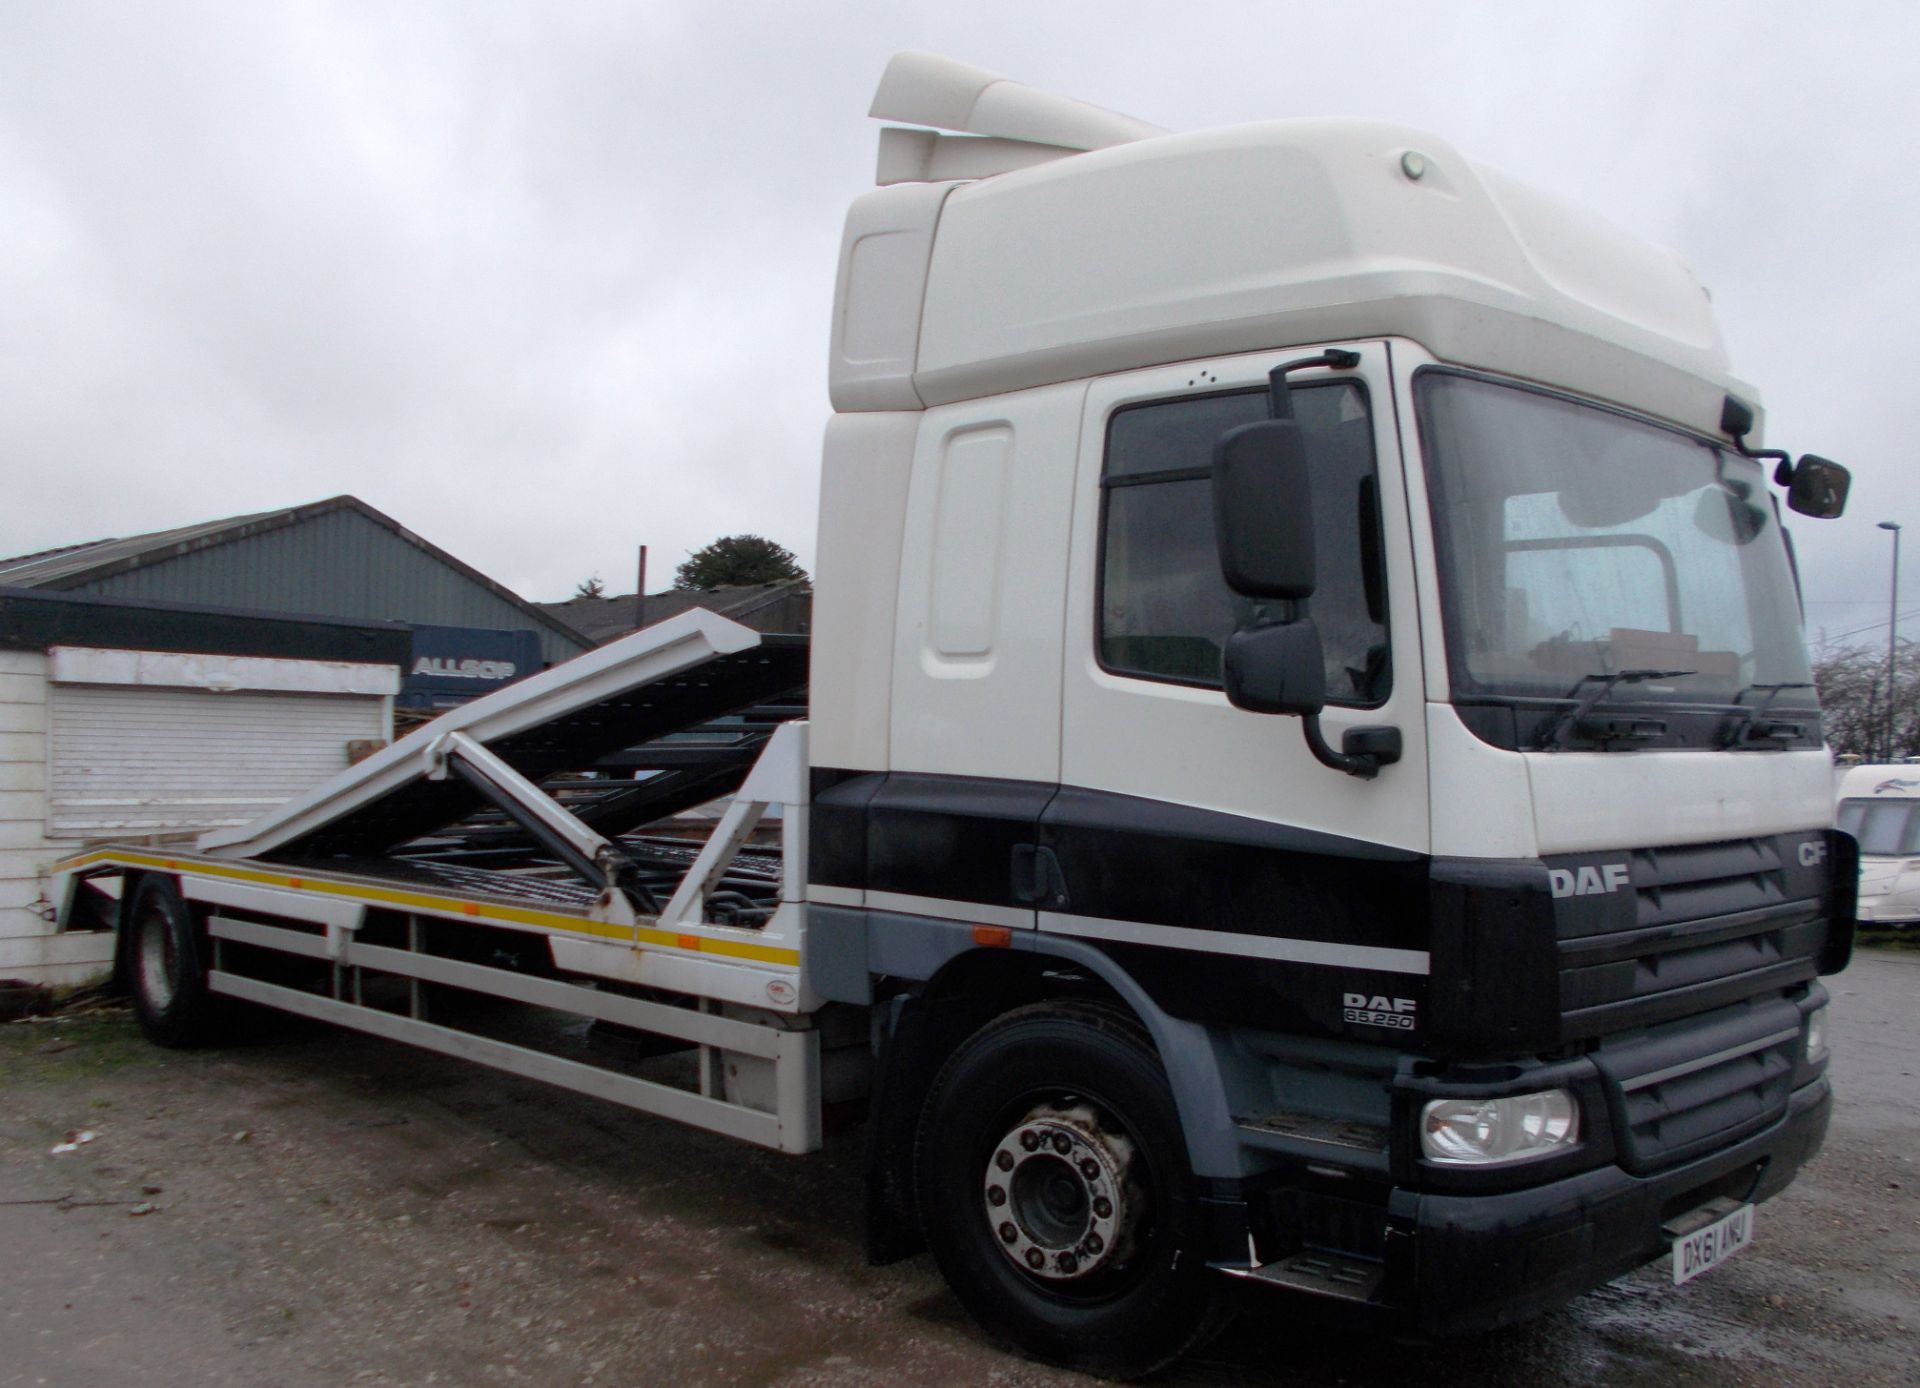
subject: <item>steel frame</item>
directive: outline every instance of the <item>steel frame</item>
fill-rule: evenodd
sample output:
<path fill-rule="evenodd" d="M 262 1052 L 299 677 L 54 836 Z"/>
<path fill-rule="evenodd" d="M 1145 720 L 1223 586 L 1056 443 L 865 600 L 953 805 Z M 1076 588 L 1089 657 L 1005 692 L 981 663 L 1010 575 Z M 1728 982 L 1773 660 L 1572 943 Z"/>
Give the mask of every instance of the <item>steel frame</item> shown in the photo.
<path fill-rule="evenodd" d="M 819 1036 L 809 1025 L 768 1025 L 604 992 L 579 984 L 522 975 L 420 952 L 420 933 L 410 920 L 408 949 L 362 944 L 349 933 L 320 935 L 215 914 L 207 923 L 216 948 L 210 991 L 454 1056 L 784 1152 L 815 1151 L 821 1143 Z M 694 1043 L 701 1051 L 701 1093 L 690 1091 L 427 1021 L 419 983 L 435 983 L 586 1017 Z M 226 967 L 228 942 L 326 962 L 332 966 L 331 996 L 320 996 L 232 972 Z M 729 1053 L 772 1062 L 777 1103 L 770 1113 L 725 1098 L 724 1059 Z M 366 971 L 409 981 L 409 1011 L 405 1016 L 366 1005 L 363 986 Z"/>
<path fill-rule="evenodd" d="M 810 1014 L 821 1002 L 804 983 L 808 778 L 807 724 L 796 721 L 775 728 L 733 800 L 664 907 L 627 882 L 634 864 L 622 846 L 588 826 L 487 745 L 761 641 L 756 632 L 696 611 L 594 652 L 447 715 L 294 802 L 241 829 L 205 835 L 191 854 L 113 846 L 85 853 L 57 866 L 61 886 L 79 875 L 160 871 L 176 878 L 184 898 L 207 910 L 214 954 L 210 991 L 467 1059 L 782 1151 L 805 1152 L 819 1147 L 821 1120 L 820 1038 Z M 599 894 L 591 908 L 519 903 L 501 894 L 422 889 L 402 874 L 263 860 L 278 845 L 360 811 L 410 780 L 464 778 Z M 437 1024 L 426 1016 L 423 987 L 443 985 L 634 1028 L 699 1047 L 699 1092 Z M 429 953 L 422 945 L 428 920 L 539 935 L 560 973 L 680 993 L 694 1006 L 674 1006 L 557 978 L 540 977 Z M 754 830 L 779 804 L 784 867 L 771 917 L 754 927 L 708 923 L 705 908 Z M 233 945 L 312 960 L 331 969 L 326 994 L 303 991 L 238 971 Z M 367 944 L 360 937 L 371 910 L 405 919 L 406 948 Z M 406 981 L 405 1012 L 368 1005 L 363 984 L 373 974 Z"/>

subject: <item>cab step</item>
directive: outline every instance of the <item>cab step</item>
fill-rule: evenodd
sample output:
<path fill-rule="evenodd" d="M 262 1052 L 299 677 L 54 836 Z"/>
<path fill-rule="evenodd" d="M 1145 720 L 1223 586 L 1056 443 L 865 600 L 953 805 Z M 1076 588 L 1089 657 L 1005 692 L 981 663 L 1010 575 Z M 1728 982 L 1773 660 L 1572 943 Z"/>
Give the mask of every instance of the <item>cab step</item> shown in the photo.
<path fill-rule="evenodd" d="M 1384 1265 L 1379 1262 L 1336 1253 L 1307 1249 L 1258 1267 L 1222 1269 L 1236 1278 L 1347 1302 L 1372 1303 L 1384 1278 Z"/>

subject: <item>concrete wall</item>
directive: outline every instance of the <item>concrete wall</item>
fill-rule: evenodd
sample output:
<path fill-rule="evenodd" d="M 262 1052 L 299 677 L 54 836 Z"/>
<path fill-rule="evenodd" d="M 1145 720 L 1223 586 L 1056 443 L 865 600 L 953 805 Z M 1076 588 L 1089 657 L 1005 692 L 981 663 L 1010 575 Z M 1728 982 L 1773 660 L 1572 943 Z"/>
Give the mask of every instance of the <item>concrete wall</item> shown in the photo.
<path fill-rule="evenodd" d="M 0 649 L 0 978 L 21 978 L 40 983 L 79 983 L 109 970 L 114 946 L 110 934 L 89 932 L 55 935 L 50 903 L 44 901 L 45 870 L 52 862 L 78 846 L 75 842 L 52 842 L 44 837 L 47 784 L 47 656 L 42 653 Z"/>

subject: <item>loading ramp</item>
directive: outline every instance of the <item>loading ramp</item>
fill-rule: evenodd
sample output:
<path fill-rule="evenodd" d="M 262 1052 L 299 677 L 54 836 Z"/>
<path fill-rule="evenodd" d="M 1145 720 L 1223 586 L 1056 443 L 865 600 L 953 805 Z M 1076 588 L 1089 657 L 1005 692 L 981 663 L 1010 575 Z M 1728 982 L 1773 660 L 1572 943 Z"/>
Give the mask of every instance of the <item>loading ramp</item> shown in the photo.
<path fill-rule="evenodd" d="M 762 634 L 696 609 L 452 711 L 246 826 L 204 834 L 192 852 L 132 845 L 92 849 L 58 867 L 63 901 L 102 876 L 163 877 L 203 924 L 212 955 L 208 991 L 410 1042 L 786 1151 L 809 1151 L 820 1142 L 820 1039 L 805 973 L 806 639 Z M 521 1002 L 694 1048 L 698 1075 L 690 1088 L 531 1047 L 429 1016 L 435 986 Z M 729 793 L 734 798 L 703 840 L 668 831 L 662 820 Z M 755 843 L 755 830 L 777 810 L 778 842 Z M 144 922 L 122 921 L 137 940 Z"/>

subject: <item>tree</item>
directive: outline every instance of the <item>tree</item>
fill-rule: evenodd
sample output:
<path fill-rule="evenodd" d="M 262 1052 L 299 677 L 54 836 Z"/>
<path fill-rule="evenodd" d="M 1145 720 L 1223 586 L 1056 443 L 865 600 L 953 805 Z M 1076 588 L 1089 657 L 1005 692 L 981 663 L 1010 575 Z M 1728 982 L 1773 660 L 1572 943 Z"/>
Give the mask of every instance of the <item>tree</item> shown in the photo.
<path fill-rule="evenodd" d="M 1888 746 L 1887 661 L 1885 648 L 1842 647 L 1822 654 L 1813 667 L 1827 740 L 1836 755 L 1853 755 L 1876 762 L 1920 753 L 1920 648 L 1902 640 L 1896 650 L 1892 699 L 1892 745 Z"/>
<path fill-rule="evenodd" d="M 586 580 L 578 584 L 574 594 L 574 598 L 597 598 L 605 596 L 605 585 L 596 571 Z"/>
<path fill-rule="evenodd" d="M 800 567 L 794 554 L 779 544 L 756 535 L 744 534 L 720 538 L 692 554 L 676 569 L 675 588 L 708 591 L 723 587 L 754 585 L 790 580 L 807 581 L 808 575 Z"/>

